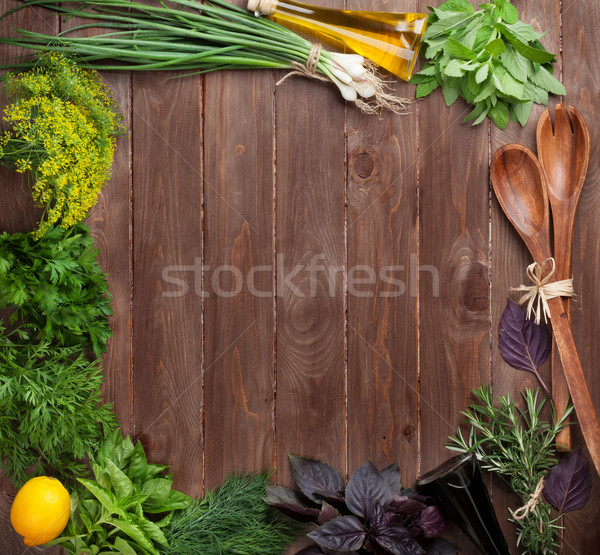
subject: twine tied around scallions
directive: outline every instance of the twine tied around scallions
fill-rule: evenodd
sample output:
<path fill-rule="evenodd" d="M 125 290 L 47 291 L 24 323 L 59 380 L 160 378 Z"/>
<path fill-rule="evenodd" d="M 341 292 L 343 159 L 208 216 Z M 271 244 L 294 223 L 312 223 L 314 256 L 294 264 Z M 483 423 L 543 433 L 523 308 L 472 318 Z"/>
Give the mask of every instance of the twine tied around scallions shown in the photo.
<path fill-rule="evenodd" d="M 406 109 L 411 100 L 393 95 L 372 64 L 359 55 L 331 52 L 310 42 L 292 31 L 264 17 L 257 17 L 252 13 L 222 0 L 212 0 L 206 4 L 191 0 L 166 0 L 158 5 L 150 5 L 128 0 L 94 0 L 82 2 L 69 2 L 65 0 L 20 0 L 23 4 L 1 16 L 0 20 L 26 6 L 41 6 L 67 18 L 72 17 L 94 20 L 52 36 L 17 28 L 17 37 L 0 37 L 0 44 L 8 44 L 38 51 L 51 50 L 66 51 L 86 67 L 99 70 L 170 70 L 194 74 L 226 69 L 292 69 L 291 73 L 333 82 L 347 101 L 354 102 L 363 112 L 374 113 L 386 109 L 399 113 Z M 3 67 L 30 68 L 35 61 L 18 61 Z M 83 28 L 96 30 L 92 36 L 73 36 L 73 32 Z"/>

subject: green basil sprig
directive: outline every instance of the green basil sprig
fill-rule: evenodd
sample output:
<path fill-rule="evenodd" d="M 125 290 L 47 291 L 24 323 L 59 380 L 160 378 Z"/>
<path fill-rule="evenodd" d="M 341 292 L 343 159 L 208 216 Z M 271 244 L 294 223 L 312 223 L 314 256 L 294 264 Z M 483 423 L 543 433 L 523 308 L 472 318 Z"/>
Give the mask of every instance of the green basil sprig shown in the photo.
<path fill-rule="evenodd" d="M 88 553 L 93 554 L 107 554 L 120 553 L 126 555 L 144 554 L 159 555 L 159 547 L 168 545 L 163 529 L 170 521 L 175 511 L 189 507 L 193 502 L 192 498 L 172 488 L 172 475 L 164 475 L 167 466 L 148 463 L 144 450 L 140 442 L 133 444 L 129 437 L 123 438 L 117 429 L 113 434 L 105 439 L 92 465 L 95 480 L 78 478 L 85 489 L 81 496 L 71 495 L 72 507 L 70 520 L 62 536 L 47 545 L 61 545 L 70 554 Z"/>
<path fill-rule="evenodd" d="M 436 8 L 432 8 L 423 42 L 427 46 L 423 51 L 425 58 L 429 60 L 410 82 L 417 85 L 416 97 L 421 98 L 441 87 L 446 104 L 450 106 L 460 97 L 475 107 L 465 120 L 477 125 L 489 117 L 498 128 L 504 129 L 511 118 L 524 126 L 528 119 L 534 103 L 547 105 L 549 93 L 560 95 L 566 94 L 565 88 L 552 74 L 555 55 L 546 51 L 540 40 L 543 34 L 538 33 L 528 24 L 521 22 L 516 8 L 507 0 L 494 0 L 490 3 L 481 4 L 478 11 L 466 0 L 449 0 Z"/>

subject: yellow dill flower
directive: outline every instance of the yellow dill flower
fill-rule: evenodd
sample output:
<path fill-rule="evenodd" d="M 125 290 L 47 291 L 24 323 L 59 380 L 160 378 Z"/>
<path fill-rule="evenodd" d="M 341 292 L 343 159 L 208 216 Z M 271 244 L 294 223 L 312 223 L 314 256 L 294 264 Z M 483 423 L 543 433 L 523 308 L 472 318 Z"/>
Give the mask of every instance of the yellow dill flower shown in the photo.
<path fill-rule="evenodd" d="M 109 178 L 115 146 L 114 136 L 123 133 L 121 118 L 109 92 L 99 79 L 97 73 L 78 68 L 75 62 L 56 53 L 42 54 L 36 67 L 26 72 L 8 75 L 5 80 L 6 93 L 12 103 L 5 109 L 3 119 L 10 126 L 0 139 L 0 162 L 22 173 L 28 171 L 33 175 L 32 197 L 46 212 L 36 231 L 36 236 L 42 236 L 54 223 L 67 228 L 83 220 L 97 201 L 102 186 Z"/>

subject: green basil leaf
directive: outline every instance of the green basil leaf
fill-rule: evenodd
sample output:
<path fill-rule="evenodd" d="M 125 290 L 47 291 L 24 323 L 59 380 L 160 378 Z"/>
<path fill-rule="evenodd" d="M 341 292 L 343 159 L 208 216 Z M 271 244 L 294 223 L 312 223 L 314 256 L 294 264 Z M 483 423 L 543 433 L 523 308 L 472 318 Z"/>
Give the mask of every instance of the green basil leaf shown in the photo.
<path fill-rule="evenodd" d="M 495 105 L 491 107 L 488 114 L 490 118 L 499 129 L 505 129 L 509 121 L 509 114 L 507 105 L 503 102 L 498 101 Z"/>
<path fill-rule="evenodd" d="M 475 52 L 464 46 L 459 42 L 452 38 L 448 38 L 446 45 L 446 52 L 455 57 L 465 60 L 474 60 L 477 56 Z"/>
<path fill-rule="evenodd" d="M 463 32 L 454 37 L 458 41 L 468 49 L 476 51 L 479 50 L 474 47 L 476 43 L 478 35 L 481 29 L 483 13 L 479 12 L 464 30 Z M 485 41 L 486 43 L 489 39 L 489 36 Z M 491 34 L 491 27 L 489 27 L 490 31 Z"/>
<path fill-rule="evenodd" d="M 432 59 L 436 57 L 444 48 L 446 42 L 446 38 L 447 37 L 443 36 L 438 38 L 432 39 L 425 41 L 427 46 L 424 52 L 425 59 Z"/>
<path fill-rule="evenodd" d="M 137 553 L 133 547 L 125 540 L 119 537 L 115 537 L 115 548 L 119 549 L 119 552 L 123 555 L 137 555 Z"/>
<path fill-rule="evenodd" d="M 444 85 L 442 90 L 445 102 L 447 106 L 451 106 L 455 102 L 459 96 L 459 89 L 455 87 L 451 87 Z"/>
<path fill-rule="evenodd" d="M 494 3 L 496 7 L 501 8 L 506 4 L 507 0 L 493 0 L 493 4 Z"/>
<path fill-rule="evenodd" d="M 428 95 L 440 86 L 435 78 L 432 78 L 427 81 L 422 82 L 417 85 L 416 94 L 416 99 L 424 97 Z"/>
<path fill-rule="evenodd" d="M 137 518 L 133 517 L 129 520 L 139 526 L 149 537 L 152 540 L 163 546 L 167 546 L 168 542 L 164 534 L 156 524 L 152 522 L 145 518 Z"/>
<path fill-rule="evenodd" d="M 172 480 L 165 478 L 156 478 L 146 481 L 142 486 L 142 494 L 148 495 L 149 499 L 153 500 L 160 499 L 166 499 L 168 496 L 172 486 Z"/>
<path fill-rule="evenodd" d="M 91 480 L 82 478 L 78 478 L 78 480 L 87 490 L 91 492 L 107 511 L 111 514 L 121 514 L 122 512 L 118 507 L 115 495 L 110 491 Z"/>
<path fill-rule="evenodd" d="M 496 56 L 505 52 L 505 45 L 503 39 L 495 39 L 487 44 L 484 48 L 487 51 L 493 56 Z"/>
<path fill-rule="evenodd" d="M 145 532 L 137 525 L 122 519 L 114 519 L 109 522 L 110 525 L 116 528 L 128 536 L 138 544 L 142 548 L 154 555 L 160 555 L 158 550 L 154 546 L 151 540 Z"/>
<path fill-rule="evenodd" d="M 143 506 L 145 512 L 152 514 L 158 514 L 167 511 L 183 509 L 187 508 L 193 503 L 193 499 L 184 493 L 177 490 L 171 490 L 168 497 L 165 499 L 148 499 Z"/>
<path fill-rule="evenodd" d="M 485 45 L 489 43 L 493 33 L 493 29 L 492 25 L 482 25 L 476 32 L 475 40 L 471 48 L 475 51 L 479 51 L 484 49 Z"/>
<path fill-rule="evenodd" d="M 86 499 L 81 502 L 90 518 L 95 521 L 99 520 L 102 512 L 102 506 L 98 500 L 94 499 Z"/>
<path fill-rule="evenodd" d="M 135 445 L 131 457 L 128 471 L 128 475 L 131 480 L 135 482 L 139 482 L 145 480 L 147 475 L 148 465 L 147 459 L 142 445 L 139 440 Z"/>
<path fill-rule="evenodd" d="M 106 463 L 106 469 L 110 477 L 112 485 L 112 489 L 118 498 L 131 496 L 133 494 L 134 488 L 132 481 L 127 476 L 111 459 L 108 459 Z"/>

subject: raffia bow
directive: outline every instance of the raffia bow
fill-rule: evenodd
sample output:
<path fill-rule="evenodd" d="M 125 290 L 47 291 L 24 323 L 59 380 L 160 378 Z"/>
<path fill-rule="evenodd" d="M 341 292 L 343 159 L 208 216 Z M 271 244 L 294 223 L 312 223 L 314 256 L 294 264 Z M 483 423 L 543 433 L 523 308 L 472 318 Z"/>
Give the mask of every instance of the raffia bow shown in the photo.
<path fill-rule="evenodd" d="M 531 313 L 535 313 L 535 323 L 540 324 L 542 312 L 546 323 L 550 317 L 550 311 L 547 300 L 558 297 L 570 297 L 574 296 L 573 282 L 572 278 L 558 281 L 551 281 L 555 273 L 555 262 L 554 258 L 547 258 L 541 265 L 535 262 L 527 267 L 527 274 L 533 285 L 527 286 L 522 284 L 518 287 L 509 289 L 512 291 L 523 291 L 525 292 L 518 302 L 521 305 L 527 304 L 527 318 L 531 318 Z M 543 277 L 543 270 L 547 263 L 551 263 L 551 269 L 545 277 Z"/>

